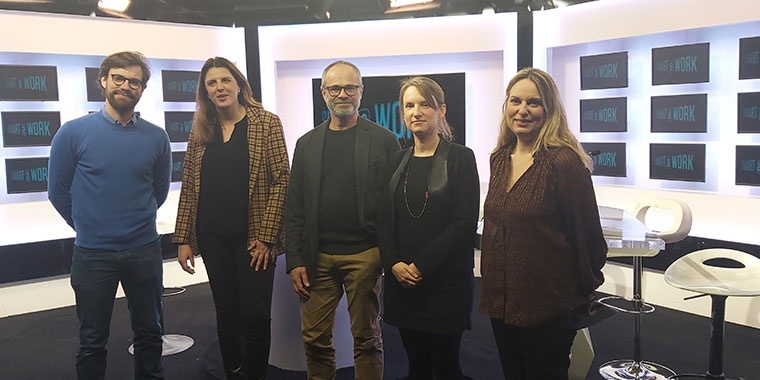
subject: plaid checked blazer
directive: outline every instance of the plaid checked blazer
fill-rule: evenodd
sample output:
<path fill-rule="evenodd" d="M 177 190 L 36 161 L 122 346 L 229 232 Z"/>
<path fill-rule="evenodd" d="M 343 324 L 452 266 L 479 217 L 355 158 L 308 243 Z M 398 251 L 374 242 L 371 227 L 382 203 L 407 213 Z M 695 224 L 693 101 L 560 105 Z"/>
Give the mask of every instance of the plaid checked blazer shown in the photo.
<path fill-rule="evenodd" d="M 248 120 L 247 137 L 249 152 L 249 168 L 248 245 L 257 240 L 271 245 L 273 253 L 277 255 L 284 253 L 283 210 L 290 176 L 288 155 L 282 125 L 278 116 L 261 108 L 245 107 Z M 199 254 L 196 235 L 197 205 L 200 188 L 201 164 L 207 146 L 196 143 L 191 130 L 185 156 L 182 182 L 173 242 L 179 244 L 190 244 L 193 254 Z"/>

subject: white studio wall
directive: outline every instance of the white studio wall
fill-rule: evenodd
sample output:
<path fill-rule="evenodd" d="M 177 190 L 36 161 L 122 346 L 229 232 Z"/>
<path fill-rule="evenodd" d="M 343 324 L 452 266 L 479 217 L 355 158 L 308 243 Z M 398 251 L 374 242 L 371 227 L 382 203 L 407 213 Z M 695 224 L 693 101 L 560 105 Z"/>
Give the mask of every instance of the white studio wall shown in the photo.
<path fill-rule="evenodd" d="M 582 142 L 624 144 L 624 176 L 594 176 L 598 204 L 632 211 L 640 199 L 654 197 L 679 199 L 687 203 L 692 210 L 693 220 L 690 236 L 755 245 L 760 244 L 760 187 L 740 178 L 736 146 L 760 146 L 760 133 L 742 131 L 737 125 L 742 119 L 736 98 L 739 93 L 760 92 L 760 79 L 740 78 L 740 62 L 746 54 L 740 51 L 740 40 L 753 40 L 760 35 L 760 3 L 753 0 L 735 0 L 728 5 L 707 0 L 601 0 L 575 6 L 534 13 L 534 64 L 545 69 L 554 76 L 566 105 L 571 127 Z M 684 96 L 704 97 L 704 129 L 658 130 L 657 102 L 664 98 Z M 581 112 L 582 101 L 620 98 L 627 111 L 627 129 L 619 132 L 583 132 L 584 116 Z M 584 75 L 583 58 L 623 52 L 627 78 L 624 86 L 591 89 L 583 86 Z M 694 169 L 703 171 L 703 177 L 663 179 L 658 173 L 656 145 L 680 148 L 687 145 L 699 148 L 704 156 L 699 169 L 695 158 Z M 709 300 L 683 301 L 684 297 L 692 294 L 666 286 L 661 273 L 646 272 L 643 291 L 648 302 L 709 317 Z M 660 81 L 659 76 L 687 70 L 668 70 L 657 54 L 670 47 L 699 50 L 707 48 L 710 54 L 688 53 L 689 58 L 699 58 L 699 64 L 689 68 L 708 79 Z M 729 321 L 760 328 L 760 298 L 735 298 L 727 310 Z M 621 295 L 630 294 L 631 269 L 615 264 L 605 266 L 606 282 L 600 291 Z"/>
<path fill-rule="evenodd" d="M 137 108 L 143 117 L 160 126 L 164 125 L 164 113 L 170 111 L 194 112 L 194 102 L 167 103 L 162 94 L 162 69 L 200 71 L 203 60 L 215 56 L 224 56 L 234 62 L 245 72 L 246 64 L 244 30 L 240 28 L 211 27 L 103 18 L 8 11 L 0 11 L 0 64 L 12 65 L 25 64 L 41 64 L 61 67 L 58 72 L 60 101 L 40 101 L 36 102 L 0 101 L 0 111 L 53 110 L 60 112 L 62 123 L 103 107 L 101 102 L 87 102 L 84 67 L 97 66 L 105 55 L 124 50 L 137 50 L 144 54 L 154 66 L 151 79 Z M 48 203 L 44 192 L 29 194 L 2 194 L 0 204 L 0 246 L 70 238 L 75 234 Z M 27 281 L 0 287 L 0 317 L 65 306 L 74 304 L 72 291 L 66 279 L 44 279 L 44 281 Z M 167 201 L 159 211 L 157 223 L 161 234 L 172 233 L 178 200 L 178 184 L 174 183 Z M 175 261 L 165 267 L 165 286 L 181 286 L 206 281 L 205 273 L 191 277 L 183 273 Z M 47 156 L 50 146 L 26 148 L 12 147 L 0 147 L 0 158 L 27 156 Z M 185 151 L 186 143 L 172 143 L 172 151 Z M 0 171 L 4 183 L 6 170 L 3 165 Z M 26 62 L 24 58 L 35 59 L 39 62 Z M 33 28 L 35 33 L 21 32 Z"/>
<path fill-rule="evenodd" d="M 729 8 L 707 0 L 674 0 L 666 2 L 647 0 L 602 0 L 591 3 L 536 13 L 534 17 L 534 64 L 553 74 L 563 95 L 571 126 L 583 142 L 626 142 L 628 175 L 624 178 L 594 176 L 599 203 L 631 210 L 640 198 L 655 195 L 683 199 L 692 208 L 694 219 L 690 235 L 713 239 L 759 245 L 760 237 L 756 232 L 760 226 L 756 216 L 760 211 L 760 187 L 735 185 L 735 145 L 760 145 L 760 134 L 737 134 L 737 92 L 760 91 L 760 80 L 738 80 L 739 38 L 760 36 L 760 4 L 751 0 L 734 1 Z M 709 42 L 709 82 L 671 85 L 652 85 L 652 49 L 671 46 Z M 707 94 L 707 133 L 650 133 L 650 97 L 693 93 Z M 706 158 L 705 181 L 674 181 L 650 179 L 649 143 L 688 143 L 705 144 Z M 628 51 L 629 82 L 626 88 L 595 90 L 581 90 L 579 57 Z M 627 133 L 580 133 L 580 101 L 585 98 L 626 97 L 628 106 Z"/>

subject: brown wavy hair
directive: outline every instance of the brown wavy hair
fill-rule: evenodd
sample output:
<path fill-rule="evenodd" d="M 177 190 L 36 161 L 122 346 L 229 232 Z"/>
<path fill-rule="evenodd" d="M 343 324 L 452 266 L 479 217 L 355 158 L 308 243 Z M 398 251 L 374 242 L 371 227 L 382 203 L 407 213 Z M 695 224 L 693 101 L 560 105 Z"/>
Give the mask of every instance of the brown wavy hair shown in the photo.
<path fill-rule="evenodd" d="M 218 121 L 218 115 L 215 107 L 213 103 L 209 98 L 205 85 L 205 78 L 208 72 L 212 68 L 227 68 L 233 76 L 241 90 L 237 97 L 238 102 L 246 107 L 263 108 L 262 104 L 254 99 L 251 87 L 244 75 L 236 66 L 236 65 L 227 59 L 222 57 L 213 57 L 206 60 L 200 72 L 197 89 L 196 100 L 196 110 L 193 120 L 193 137 L 199 143 L 205 145 L 211 143 L 214 139 L 214 126 Z"/>

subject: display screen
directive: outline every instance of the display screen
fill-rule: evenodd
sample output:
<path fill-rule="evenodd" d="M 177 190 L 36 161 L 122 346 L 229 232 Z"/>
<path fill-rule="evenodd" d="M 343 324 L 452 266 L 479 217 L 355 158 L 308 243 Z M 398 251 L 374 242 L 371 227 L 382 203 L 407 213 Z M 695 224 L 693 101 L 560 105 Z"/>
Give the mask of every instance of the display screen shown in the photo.
<path fill-rule="evenodd" d="M 650 144 L 650 179 L 656 179 L 701 182 L 705 182 L 705 172 L 706 152 L 704 144 Z"/>
<path fill-rule="evenodd" d="M 739 79 L 760 79 L 760 36 L 756 37 L 742 38 L 739 41 Z"/>
<path fill-rule="evenodd" d="M 681 45 L 657 48 L 652 48 L 652 85 L 678 84 L 689 83 L 698 83 L 709 82 L 709 70 L 710 64 L 709 59 L 710 47 L 710 43 L 700 43 L 696 44 Z"/>
<path fill-rule="evenodd" d="M 660 132 L 685 133 L 703 133 L 707 132 L 707 94 L 690 94 L 686 95 L 660 96 L 651 96 L 651 132 L 655 133 Z"/>
<path fill-rule="evenodd" d="M 580 57 L 581 83 L 581 90 L 616 88 L 623 88 L 628 87 L 628 52 L 622 52 Z"/>
<path fill-rule="evenodd" d="M 48 157 L 35 157 L 31 158 L 5 159 L 6 170 L 7 190 L 8 194 L 39 192 L 47 191 Z"/>
<path fill-rule="evenodd" d="M 581 132 L 627 132 L 627 97 L 617 97 L 615 98 L 587 99 L 580 99 L 580 106 L 581 114 L 580 127 Z"/>
<path fill-rule="evenodd" d="M 754 92 L 750 93 L 738 93 L 738 133 L 760 133 L 760 92 Z"/>
<path fill-rule="evenodd" d="M 54 66 L 31 66 L 9 65 L 0 65 L 0 100 L 5 101 L 56 101 L 59 99 L 57 78 L 57 68 Z"/>
<path fill-rule="evenodd" d="M 188 111 L 168 111 L 164 113 L 165 121 L 165 128 L 169 136 L 171 142 L 187 142 L 192 126 L 194 112 Z"/>
<path fill-rule="evenodd" d="M 171 182 L 181 182 L 183 174 L 185 151 L 176 151 L 172 153 L 172 165 L 171 178 Z"/>
<path fill-rule="evenodd" d="M 161 70 L 162 77 L 163 99 L 166 102 L 195 102 L 200 71 L 189 71 Z"/>
<path fill-rule="evenodd" d="M 404 126 L 399 113 L 399 91 L 401 81 L 408 78 L 408 76 L 377 76 L 373 77 L 363 77 L 364 90 L 359 111 L 361 117 L 371 120 L 393 132 L 399 139 L 403 147 L 408 146 L 412 143 L 412 135 Z M 436 81 L 442 88 L 445 94 L 446 110 L 446 119 L 454 131 L 454 141 L 460 144 L 465 145 L 465 73 L 451 73 L 449 74 L 435 74 L 423 75 Z M 329 112 L 320 91 L 321 79 L 315 78 L 312 82 L 314 113 L 314 122 L 315 126 L 329 119 Z"/>
<path fill-rule="evenodd" d="M 103 89 L 101 85 L 99 75 L 100 69 L 96 67 L 86 67 L 85 70 L 86 85 L 87 95 L 87 101 L 92 102 L 104 102 L 105 98 L 103 93 Z"/>
<path fill-rule="evenodd" d="M 736 146 L 736 177 L 735 184 L 739 185 L 760 186 L 760 145 L 754 146 Z"/>
<path fill-rule="evenodd" d="M 626 152 L 626 143 L 607 143 L 585 142 L 582 145 L 584 149 L 592 157 L 594 164 L 592 176 L 627 177 Z"/>
<path fill-rule="evenodd" d="M 4 112 L 0 113 L 0 119 L 2 119 L 2 124 L 3 146 L 8 147 L 40 146 L 50 146 L 53 137 L 60 127 L 61 123 L 60 113 L 51 111 L 38 111 L 36 112 Z"/>

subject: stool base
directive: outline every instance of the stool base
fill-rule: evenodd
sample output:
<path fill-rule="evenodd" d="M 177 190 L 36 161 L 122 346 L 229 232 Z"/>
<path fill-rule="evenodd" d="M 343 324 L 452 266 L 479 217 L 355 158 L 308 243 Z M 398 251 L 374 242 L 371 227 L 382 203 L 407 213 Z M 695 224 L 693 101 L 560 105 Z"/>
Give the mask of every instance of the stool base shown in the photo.
<path fill-rule="evenodd" d="M 677 374 L 668 378 L 668 380 L 686 379 L 691 378 L 697 378 L 709 380 L 745 380 L 742 378 L 728 378 L 723 375 L 698 374 Z"/>
<path fill-rule="evenodd" d="M 602 377 L 608 380 L 666 380 L 675 375 L 675 372 L 666 367 L 659 364 L 645 361 L 638 362 L 631 360 L 614 360 L 605 363 L 599 368 L 599 372 Z"/>
<path fill-rule="evenodd" d="M 162 336 L 162 356 L 166 356 L 171 355 L 182 352 L 192 347 L 194 343 L 194 339 L 188 336 L 177 334 L 167 334 Z M 134 345 L 130 345 L 128 348 L 128 352 L 134 356 Z"/>

